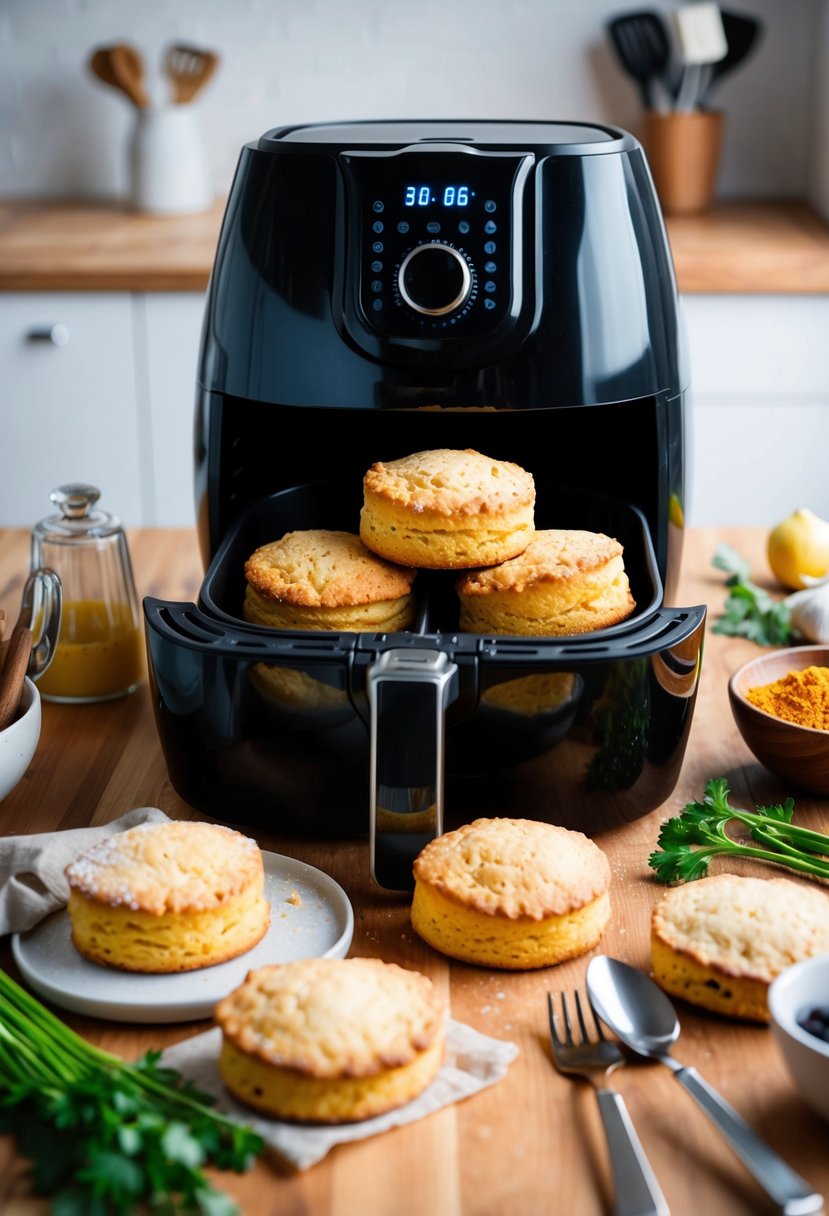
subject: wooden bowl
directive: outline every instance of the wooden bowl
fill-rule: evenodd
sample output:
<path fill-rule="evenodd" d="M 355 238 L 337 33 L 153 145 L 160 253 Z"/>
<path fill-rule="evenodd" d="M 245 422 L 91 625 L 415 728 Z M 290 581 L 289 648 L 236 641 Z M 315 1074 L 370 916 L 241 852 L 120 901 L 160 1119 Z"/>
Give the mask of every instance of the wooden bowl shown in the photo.
<path fill-rule="evenodd" d="M 770 684 L 788 673 L 812 666 L 829 667 L 829 646 L 804 646 L 783 649 L 763 654 L 747 662 L 731 676 L 728 686 L 729 698 L 734 719 L 743 738 L 755 756 L 765 767 L 794 786 L 821 794 L 829 794 L 829 730 L 808 728 L 779 718 L 756 707 L 745 698 L 749 688 Z"/>

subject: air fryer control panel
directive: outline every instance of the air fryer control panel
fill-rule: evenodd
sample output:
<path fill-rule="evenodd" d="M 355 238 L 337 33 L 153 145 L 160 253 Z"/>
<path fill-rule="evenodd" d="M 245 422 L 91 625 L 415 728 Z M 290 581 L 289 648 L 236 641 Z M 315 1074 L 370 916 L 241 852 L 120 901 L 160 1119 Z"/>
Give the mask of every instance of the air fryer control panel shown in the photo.
<path fill-rule="evenodd" d="M 362 325 L 392 340 L 435 338 L 441 342 L 486 336 L 520 313 L 523 298 L 522 253 L 526 225 L 524 191 L 535 156 L 527 153 L 489 152 L 443 144 L 394 150 L 341 153 L 348 197 L 346 292 Z"/>

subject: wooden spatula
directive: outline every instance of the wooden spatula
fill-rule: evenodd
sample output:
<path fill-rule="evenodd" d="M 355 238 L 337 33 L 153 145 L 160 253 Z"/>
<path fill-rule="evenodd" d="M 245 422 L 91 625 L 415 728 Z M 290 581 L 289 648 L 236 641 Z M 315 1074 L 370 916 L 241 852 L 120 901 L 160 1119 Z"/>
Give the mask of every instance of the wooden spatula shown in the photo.
<path fill-rule="evenodd" d="M 164 62 L 165 71 L 173 86 L 173 98 L 176 104 L 184 104 L 190 102 L 205 86 L 214 74 L 219 62 L 219 57 L 216 53 L 182 43 L 170 45 L 167 50 Z"/>

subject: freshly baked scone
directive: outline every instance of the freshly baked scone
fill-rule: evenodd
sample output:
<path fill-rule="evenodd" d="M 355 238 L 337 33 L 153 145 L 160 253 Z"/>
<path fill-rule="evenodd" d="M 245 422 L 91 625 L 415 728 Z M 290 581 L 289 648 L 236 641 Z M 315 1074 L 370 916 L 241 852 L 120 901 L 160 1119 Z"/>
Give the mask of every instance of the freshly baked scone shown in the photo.
<path fill-rule="evenodd" d="M 309 530 L 288 533 L 279 540 L 256 549 L 244 565 L 247 584 L 243 615 L 248 621 L 281 629 L 394 632 L 407 629 L 413 623 L 415 608 L 412 586 L 416 572 L 384 561 L 364 547 L 358 536 L 343 531 Z"/>
<path fill-rule="evenodd" d="M 544 636 L 566 636 L 605 628 L 626 618 L 635 608 L 624 566 L 622 546 L 617 540 L 600 533 L 553 529 L 537 531 L 523 554 L 492 569 L 473 570 L 458 579 L 456 587 L 460 600 L 460 626 L 463 631 L 478 633 Z"/>
<path fill-rule="evenodd" d="M 765 879 L 723 874 L 699 879 L 671 889 L 653 909 L 651 931 L 651 955 L 654 978 L 666 992 L 709 1010 L 748 1020 L 769 1021 L 767 994 L 770 983 L 784 968 L 804 958 L 829 951 L 829 894 L 787 879 Z"/>
<path fill-rule="evenodd" d="M 521 970 L 548 966 L 589 951 L 600 939 L 610 915 L 610 866 L 604 853 L 582 833 L 527 819 L 482 818 L 430 841 L 414 862 L 415 887 L 411 912 L 412 926 L 425 941 L 448 956 L 490 967 Z"/>
<path fill-rule="evenodd" d="M 439 1071 L 445 1042 L 445 1006 L 426 975 L 372 958 L 304 960 L 252 970 L 242 985 L 217 1005 L 214 1015 L 224 1034 L 218 1068 L 228 1091 L 245 1104 L 282 1120 L 339 1123 L 366 1119 L 407 1103 L 424 1089 Z"/>
<path fill-rule="evenodd" d="M 366 546 L 386 559 L 419 568 L 455 570 L 472 566 L 489 566 L 515 556 L 525 549 L 533 536 L 535 491 L 533 476 L 514 463 L 491 458 L 473 450 L 438 449 L 416 453 L 387 463 L 376 462 L 363 477 L 364 501 L 360 521 L 360 536 Z"/>
<path fill-rule="evenodd" d="M 64 871 L 70 888 L 68 907 L 74 945 L 84 957 L 103 965 L 127 971 L 161 973 L 189 971 L 222 962 L 245 953 L 263 937 L 269 927 L 269 905 L 264 896 L 264 872 L 261 851 L 255 841 L 230 828 L 206 822 L 175 822 L 140 825 L 107 838 L 76 858 Z"/>

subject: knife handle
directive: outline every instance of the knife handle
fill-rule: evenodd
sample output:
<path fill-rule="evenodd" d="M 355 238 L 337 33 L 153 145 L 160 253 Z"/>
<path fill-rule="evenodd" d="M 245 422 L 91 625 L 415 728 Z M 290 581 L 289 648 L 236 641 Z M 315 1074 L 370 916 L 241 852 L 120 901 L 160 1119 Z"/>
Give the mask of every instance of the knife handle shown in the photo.
<path fill-rule="evenodd" d="M 682 1066 L 674 1072 L 675 1077 L 691 1095 L 725 1139 L 756 1181 L 777 1205 L 778 1211 L 786 1216 L 813 1216 L 824 1211 L 823 1198 L 758 1136 L 748 1123 L 702 1078 L 695 1068 Z"/>
<path fill-rule="evenodd" d="M 615 1090 L 605 1088 L 597 1090 L 598 1105 L 606 1134 L 614 1183 L 615 1196 L 614 1211 L 617 1216 L 669 1216 L 669 1208 L 639 1140 L 623 1099 Z"/>

